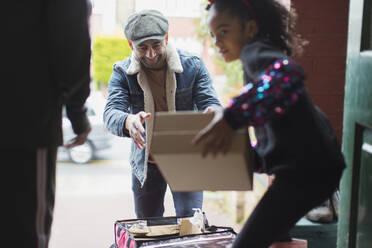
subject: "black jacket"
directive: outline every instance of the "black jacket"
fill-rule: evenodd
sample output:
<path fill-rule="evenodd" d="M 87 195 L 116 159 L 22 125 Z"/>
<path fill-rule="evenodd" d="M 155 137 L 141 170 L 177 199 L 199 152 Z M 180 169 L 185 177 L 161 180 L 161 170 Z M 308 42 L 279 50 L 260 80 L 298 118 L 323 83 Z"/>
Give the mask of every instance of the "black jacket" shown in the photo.
<path fill-rule="evenodd" d="M 241 54 L 241 59 L 243 63 L 244 77 L 246 86 L 244 93 L 234 99 L 234 103 L 225 110 L 225 120 L 235 129 L 245 125 L 254 125 L 258 145 L 255 149 L 259 157 L 263 171 L 269 174 L 298 175 L 321 175 L 320 170 L 324 171 L 328 175 L 335 171 L 342 171 L 345 166 L 344 159 L 337 138 L 327 117 L 320 109 L 313 104 L 304 85 L 305 75 L 301 67 L 293 60 L 289 58 L 267 40 L 258 38 L 245 45 Z"/>
<path fill-rule="evenodd" d="M 84 104 L 90 92 L 89 84 L 90 80 L 90 40 L 88 26 L 88 6 L 86 0 L 35 0 L 33 1 L 9 1 L 2 7 L 1 20 L 2 43 L 0 53 L 3 61 L 2 72 L 2 90 L 3 96 L 1 100 L 2 109 L 1 114 L 1 129 L 3 133 L 1 143 L 8 146 L 44 147 L 56 146 L 62 144 L 61 117 L 62 104 L 66 106 L 68 116 L 76 134 L 84 132 L 89 126 Z"/>

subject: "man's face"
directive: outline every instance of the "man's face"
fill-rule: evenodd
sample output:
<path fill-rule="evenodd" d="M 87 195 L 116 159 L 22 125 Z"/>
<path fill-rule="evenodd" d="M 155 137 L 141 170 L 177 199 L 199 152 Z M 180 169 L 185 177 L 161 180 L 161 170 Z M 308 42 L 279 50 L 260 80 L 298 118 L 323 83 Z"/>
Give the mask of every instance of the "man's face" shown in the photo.
<path fill-rule="evenodd" d="M 143 42 L 138 45 L 134 46 L 131 46 L 135 55 L 142 65 L 150 69 L 157 69 L 163 67 L 165 63 L 166 57 L 167 36 L 166 39 L 162 40 L 148 40 Z"/>

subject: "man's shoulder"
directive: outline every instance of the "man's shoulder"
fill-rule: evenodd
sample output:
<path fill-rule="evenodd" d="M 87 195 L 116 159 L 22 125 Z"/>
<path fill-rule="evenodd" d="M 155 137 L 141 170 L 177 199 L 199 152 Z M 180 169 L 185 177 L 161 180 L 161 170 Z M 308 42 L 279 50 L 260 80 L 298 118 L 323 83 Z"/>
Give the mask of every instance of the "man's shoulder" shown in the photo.
<path fill-rule="evenodd" d="M 124 59 L 116 62 L 113 65 L 113 67 L 114 69 L 119 68 L 123 70 L 125 73 L 128 68 L 131 62 L 130 57 L 128 57 Z"/>
<path fill-rule="evenodd" d="M 182 61 L 182 59 L 195 59 L 200 60 L 201 58 L 201 56 L 196 53 L 181 49 L 177 48 L 177 51 Z"/>
<path fill-rule="evenodd" d="M 187 68 L 196 68 L 194 69 L 200 68 L 201 64 L 203 64 L 203 60 L 201 56 L 199 54 L 185 50 L 176 48 L 179 55 L 181 64 L 184 69 Z"/>

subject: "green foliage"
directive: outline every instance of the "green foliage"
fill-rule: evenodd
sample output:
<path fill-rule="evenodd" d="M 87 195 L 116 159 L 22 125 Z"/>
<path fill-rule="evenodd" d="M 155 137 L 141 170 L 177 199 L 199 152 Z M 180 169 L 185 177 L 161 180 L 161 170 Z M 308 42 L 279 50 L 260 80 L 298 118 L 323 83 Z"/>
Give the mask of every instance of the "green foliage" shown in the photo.
<path fill-rule="evenodd" d="M 243 77 L 242 64 L 240 60 L 237 60 L 233 62 L 228 63 L 224 62 L 222 58 L 218 56 L 218 57 L 215 58 L 215 64 L 220 67 L 226 76 L 226 85 L 225 89 L 227 95 L 231 96 L 236 94 L 238 89 L 240 89 L 243 85 Z"/>
<path fill-rule="evenodd" d="M 118 37 L 113 37 L 99 36 L 94 39 L 93 44 L 92 59 L 93 57 L 93 78 L 97 85 L 102 84 L 107 85 L 113 70 L 113 64 L 127 57 L 131 54 L 131 49 L 126 39 Z"/>
<path fill-rule="evenodd" d="M 194 19 L 194 21 L 195 29 L 197 33 L 197 37 L 201 40 L 203 40 L 209 37 L 209 32 L 208 27 L 206 23 L 207 15 L 207 11 L 205 11 L 205 9 L 208 3 L 208 1 L 205 1 L 201 3 L 200 8 L 202 9 L 202 13 L 201 18 L 198 18 Z"/>

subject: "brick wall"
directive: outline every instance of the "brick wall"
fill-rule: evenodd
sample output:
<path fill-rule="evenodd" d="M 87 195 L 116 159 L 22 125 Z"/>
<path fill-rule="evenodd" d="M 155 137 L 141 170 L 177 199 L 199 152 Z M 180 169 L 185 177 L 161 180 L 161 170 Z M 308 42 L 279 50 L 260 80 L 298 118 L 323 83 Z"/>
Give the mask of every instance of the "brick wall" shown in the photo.
<path fill-rule="evenodd" d="M 343 113 L 343 106 L 345 78 L 348 19 L 349 0 L 316 0 L 312 1 L 304 0 L 292 0 L 292 6 L 294 6 L 298 13 L 297 30 L 303 37 L 309 41 L 309 45 L 305 46 L 305 51 L 303 55 L 297 59 L 303 67 L 307 75 L 306 85 L 315 104 L 319 106 L 328 116 L 341 142 L 342 135 Z"/>

